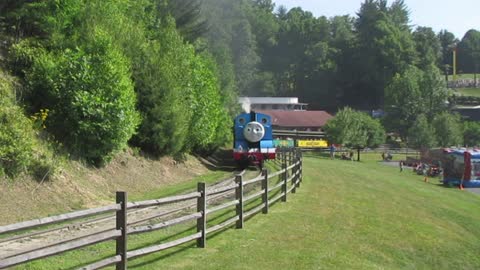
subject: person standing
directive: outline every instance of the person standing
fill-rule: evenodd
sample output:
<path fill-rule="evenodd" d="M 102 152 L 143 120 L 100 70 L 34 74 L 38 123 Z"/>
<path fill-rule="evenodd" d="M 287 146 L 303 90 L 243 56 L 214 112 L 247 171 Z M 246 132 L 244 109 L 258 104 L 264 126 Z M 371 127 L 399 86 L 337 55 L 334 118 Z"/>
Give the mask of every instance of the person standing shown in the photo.
<path fill-rule="evenodd" d="M 403 170 L 403 161 L 401 161 L 399 162 L 400 172 L 404 171 Z"/>
<path fill-rule="evenodd" d="M 330 149 L 330 155 L 331 159 L 334 159 L 335 155 L 335 149 L 336 151 L 334 144 L 331 144 Z"/>

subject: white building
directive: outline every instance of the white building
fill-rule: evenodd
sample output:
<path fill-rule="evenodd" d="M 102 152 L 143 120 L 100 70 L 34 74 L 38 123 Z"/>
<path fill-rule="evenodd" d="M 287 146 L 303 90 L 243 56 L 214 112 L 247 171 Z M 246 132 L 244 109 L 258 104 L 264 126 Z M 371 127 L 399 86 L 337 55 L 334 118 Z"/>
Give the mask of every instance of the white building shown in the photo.
<path fill-rule="evenodd" d="M 239 97 L 239 102 L 242 106 L 245 111 L 256 110 L 278 110 L 299 111 L 306 111 L 308 103 L 299 103 L 297 97 Z"/>

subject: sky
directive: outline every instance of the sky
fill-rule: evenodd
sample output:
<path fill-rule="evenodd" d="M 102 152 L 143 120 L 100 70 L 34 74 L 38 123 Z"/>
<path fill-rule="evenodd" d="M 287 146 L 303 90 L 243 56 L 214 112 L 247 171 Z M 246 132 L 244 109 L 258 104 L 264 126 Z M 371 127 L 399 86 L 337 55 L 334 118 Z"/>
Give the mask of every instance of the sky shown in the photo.
<path fill-rule="evenodd" d="M 404 0 L 410 11 L 411 26 L 425 26 L 430 27 L 436 32 L 445 29 L 453 33 L 460 40 L 468 30 L 473 29 L 480 30 L 480 0 Z M 331 17 L 337 15 L 347 15 L 355 16 L 364 0 L 274 0 L 277 6 L 284 5 L 289 9 L 293 7 L 302 7 L 302 9 L 310 11 L 316 16 L 322 16 Z M 394 1 L 388 0 L 389 4 Z"/>

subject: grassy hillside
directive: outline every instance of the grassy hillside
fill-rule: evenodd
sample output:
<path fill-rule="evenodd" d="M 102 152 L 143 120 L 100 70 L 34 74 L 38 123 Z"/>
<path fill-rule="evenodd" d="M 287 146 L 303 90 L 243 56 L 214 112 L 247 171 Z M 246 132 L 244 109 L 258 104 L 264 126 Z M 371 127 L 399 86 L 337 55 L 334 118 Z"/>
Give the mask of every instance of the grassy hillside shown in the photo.
<path fill-rule="evenodd" d="M 434 179 L 425 184 L 422 177 L 414 175 L 408 170 L 400 173 L 397 167 L 390 167 L 370 161 L 360 163 L 311 157 L 305 159 L 305 181 L 298 193 L 289 197 L 288 203 L 279 203 L 271 208 L 270 215 L 258 215 L 247 222 L 244 230 L 229 229 L 225 232 L 208 238 L 206 249 L 197 249 L 192 245 L 188 245 L 135 260 L 129 263 L 129 269 L 476 269 L 480 268 L 480 215 L 480 197 L 465 191 L 441 187 Z M 58 269 L 75 269 L 88 261 L 112 254 L 114 247 L 106 243 L 96 247 L 24 266 L 17 269 L 52 269 L 51 265 L 59 265 Z M 166 234 L 159 231 L 158 235 L 132 236 L 131 248 L 156 243 Z"/>
<path fill-rule="evenodd" d="M 156 261 L 153 256 L 147 259 L 155 264 L 142 266 L 133 262 L 132 269 L 156 269 L 162 267 L 168 269 L 381 269 L 479 269 L 480 259 L 477 252 L 480 248 L 480 197 L 466 192 L 442 187 L 433 182 L 426 184 L 408 171 L 398 172 L 398 168 L 388 167 L 371 162 L 366 164 L 309 158 L 305 160 L 305 183 L 299 193 L 286 204 L 276 205 L 270 215 L 256 217 L 248 223 L 243 231 L 231 230 L 210 240 L 206 251 L 195 249 Z"/>

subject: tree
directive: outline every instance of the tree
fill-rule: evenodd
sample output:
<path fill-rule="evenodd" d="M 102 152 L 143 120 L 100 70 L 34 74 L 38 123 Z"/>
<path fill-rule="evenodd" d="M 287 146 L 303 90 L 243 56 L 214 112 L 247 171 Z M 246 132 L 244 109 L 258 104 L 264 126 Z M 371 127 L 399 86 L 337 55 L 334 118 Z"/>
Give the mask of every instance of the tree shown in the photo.
<path fill-rule="evenodd" d="M 208 25 L 207 21 L 201 12 L 202 4 L 202 0 L 183 0 L 181 1 L 175 0 L 171 1 L 168 1 L 168 6 L 169 14 L 173 16 L 175 20 L 177 29 L 178 29 L 180 34 L 185 38 L 185 40 L 192 43 L 193 42 L 205 34 L 208 30 Z M 159 8 L 161 13 L 162 5 L 156 8 Z"/>
<path fill-rule="evenodd" d="M 334 118 L 328 121 L 324 128 L 326 132 L 328 141 L 331 143 L 340 144 L 356 149 L 358 153 L 358 161 L 360 161 L 360 150 L 367 147 L 375 147 L 381 144 L 385 141 L 385 130 L 379 121 L 372 118 L 364 113 L 353 110 L 347 107 L 339 111 Z"/>
<path fill-rule="evenodd" d="M 420 69 L 424 69 L 431 65 L 436 65 L 440 62 L 441 56 L 441 47 L 440 42 L 431 27 L 418 27 L 413 33 L 413 40 L 415 41 L 415 45 L 417 53 L 417 65 Z"/>
<path fill-rule="evenodd" d="M 462 39 L 458 46 L 458 58 L 459 68 L 465 73 L 475 73 L 475 82 L 476 80 L 476 75 L 480 67 L 480 32 L 476 30 L 469 30 Z"/>
<path fill-rule="evenodd" d="M 267 60 L 269 69 L 274 75 L 277 95 L 295 95 L 304 100 L 309 100 L 310 108 L 317 108 L 323 105 L 336 105 L 336 95 L 334 91 L 328 91 L 333 88 L 335 78 L 334 74 L 336 66 L 334 60 L 334 50 L 330 45 L 331 36 L 330 23 L 327 18 L 323 17 L 315 18 L 311 12 L 304 11 L 300 8 L 293 8 L 280 19 L 280 27 L 277 37 L 277 44 L 272 48 L 270 56 Z"/>
<path fill-rule="evenodd" d="M 439 113 L 447 109 L 447 105 L 448 91 L 442 78 L 440 71 L 434 64 L 428 66 L 424 69 L 422 73 L 422 77 L 419 83 L 420 88 L 422 92 L 421 97 L 422 104 L 425 114 L 431 122 L 435 116 Z"/>
<path fill-rule="evenodd" d="M 422 72 L 414 66 L 411 66 L 401 74 L 396 74 L 385 90 L 385 111 L 387 114 L 384 122 L 386 127 L 390 130 L 398 132 L 402 138 L 406 138 L 408 129 L 410 128 L 424 108 L 422 106 L 420 83 Z"/>
<path fill-rule="evenodd" d="M 385 110 L 387 114 L 385 121 L 387 127 L 391 130 L 398 132 L 404 138 L 406 138 L 408 131 L 417 119 L 418 116 L 422 114 L 426 116 L 429 121 L 432 121 L 435 115 L 447 109 L 446 104 L 448 93 L 442 80 L 438 69 L 435 65 L 430 65 L 423 71 L 414 66 L 410 66 L 402 74 L 396 74 L 391 83 L 387 86 L 386 91 Z"/>
<path fill-rule="evenodd" d="M 354 57 L 355 68 L 358 73 L 355 84 L 350 90 L 354 93 L 358 91 L 358 93 L 352 95 L 356 100 L 350 101 L 369 108 L 382 106 L 384 103 L 384 90 L 392 78 L 396 73 L 401 72 L 410 64 L 413 63 L 415 57 L 413 40 L 409 30 L 408 21 L 408 12 L 402 1 L 395 1 L 390 8 L 387 5 L 387 1 L 383 0 L 365 0 L 357 14 L 358 18 L 355 22 L 355 27 L 358 40 Z"/>
<path fill-rule="evenodd" d="M 437 144 L 435 133 L 435 130 L 429 122 L 424 114 L 420 114 L 417 118 L 413 125 L 408 132 L 408 141 L 409 145 L 414 147 L 423 151 L 438 145 Z"/>
<path fill-rule="evenodd" d="M 445 71 L 446 79 L 447 81 L 448 79 L 448 74 L 450 74 L 450 72 L 453 66 L 452 51 L 458 42 L 458 40 L 453 33 L 450 32 L 446 30 L 442 30 L 437 35 L 440 42 L 441 50 L 442 54 L 441 61 L 439 64 L 440 69 Z"/>
<path fill-rule="evenodd" d="M 452 114 L 448 112 L 443 112 L 435 117 L 432 124 L 434 128 L 438 144 L 443 147 L 455 146 L 459 146 L 463 144 L 463 129 L 460 115 L 456 114 Z"/>
<path fill-rule="evenodd" d="M 194 112 L 191 120 L 189 130 L 195 132 L 190 132 L 186 144 L 186 149 L 205 153 L 213 150 L 220 145 L 224 145 L 229 137 L 225 130 L 228 130 L 229 124 L 225 119 L 226 111 L 222 106 L 218 79 L 216 75 L 216 66 L 212 59 L 209 55 L 197 55 L 193 61 L 191 77 L 192 79 L 193 97 L 191 100 L 191 110 Z"/>
<path fill-rule="evenodd" d="M 252 28 L 252 32 L 255 38 L 257 46 L 257 52 L 264 62 L 267 59 L 263 59 L 270 56 L 269 53 L 271 49 L 276 43 L 276 36 L 279 29 L 279 24 L 277 19 L 273 13 L 275 5 L 271 0 L 253 0 L 251 5 L 244 5 L 244 11 Z"/>
<path fill-rule="evenodd" d="M 479 146 L 480 144 L 480 122 L 467 121 L 465 123 L 464 121 L 464 126 L 463 131 L 464 129 L 463 137 L 464 143 L 466 147 Z"/>
<path fill-rule="evenodd" d="M 231 92 L 243 94 L 255 93 L 254 85 L 257 79 L 257 73 L 260 60 L 258 53 L 256 39 L 251 25 L 246 13 L 252 3 L 246 0 L 235 1 L 221 0 L 204 0 L 204 7 L 205 17 L 208 18 L 210 29 L 206 34 L 209 51 L 214 57 L 219 65 L 223 92 L 227 96 L 231 96 Z M 234 107 L 234 104 L 228 104 L 229 107 Z"/>
<path fill-rule="evenodd" d="M 139 100 L 139 107 L 142 114 L 143 121 L 134 142 L 146 150 L 156 155 L 181 155 L 186 146 L 191 118 L 194 112 L 190 108 L 194 90 L 191 83 L 192 65 L 194 58 L 194 47 L 183 44 L 183 39 L 177 31 L 171 17 L 164 22 L 162 27 L 156 32 L 155 39 L 146 44 L 142 52 L 143 70 L 134 76 Z"/>

